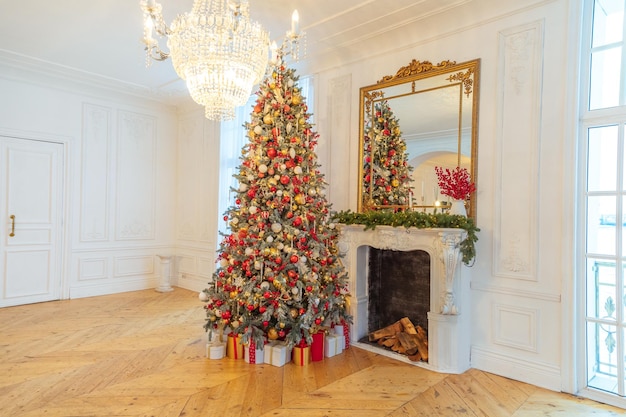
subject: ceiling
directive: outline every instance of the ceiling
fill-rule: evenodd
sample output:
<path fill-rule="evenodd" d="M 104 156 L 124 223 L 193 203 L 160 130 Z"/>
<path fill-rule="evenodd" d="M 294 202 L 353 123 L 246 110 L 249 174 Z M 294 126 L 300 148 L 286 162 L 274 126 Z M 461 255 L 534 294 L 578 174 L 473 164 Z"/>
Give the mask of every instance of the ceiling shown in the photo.
<path fill-rule="evenodd" d="M 142 42 L 142 13 L 137 0 L 0 0 L 0 66 L 19 68 L 13 73 L 18 73 L 23 69 L 108 85 L 166 101 L 187 97 L 185 85 L 174 72 L 171 62 L 155 62 L 147 69 Z M 423 29 L 429 19 L 456 11 L 457 20 L 445 21 L 451 26 L 471 23 L 472 15 L 493 13 L 504 4 L 520 6 L 517 0 L 260 0 L 249 0 L 251 17 L 262 24 L 270 33 L 270 37 L 280 43 L 290 25 L 292 11 L 298 8 L 301 28 L 306 32 L 306 57 L 297 65 L 302 72 L 313 66 L 315 71 L 331 68 L 347 62 L 352 62 L 393 49 L 405 47 L 432 35 Z M 160 0 L 166 23 L 170 23 L 176 15 L 190 10 L 194 0 Z M 524 0 L 528 3 L 535 3 L 541 0 Z"/>
<path fill-rule="evenodd" d="M 0 0 L 0 57 L 3 61 L 44 71 L 73 73 L 84 79 L 92 78 L 111 83 L 120 83 L 128 88 L 163 98 L 186 96 L 185 86 L 175 73 L 170 61 L 155 62 L 147 69 L 142 43 L 142 15 L 138 0 Z M 290 26 L 292 10 L 299 9 L 300 26 L 306 33 L 306 57 L 300 65 L 305 66 L 307 62 L 353 61 L 372 52 L 367 46 L 368 40 L 391 35 L 401 28 L 427 16 L 443 12 L 473 0 L 381 0 L 250 0 L 251 16 L 269 30 L 271 38 L 279 43 Z M 170 23 L 176 15 L 191 10 L 192 0 L 160 0 L 166 23 Z"/>

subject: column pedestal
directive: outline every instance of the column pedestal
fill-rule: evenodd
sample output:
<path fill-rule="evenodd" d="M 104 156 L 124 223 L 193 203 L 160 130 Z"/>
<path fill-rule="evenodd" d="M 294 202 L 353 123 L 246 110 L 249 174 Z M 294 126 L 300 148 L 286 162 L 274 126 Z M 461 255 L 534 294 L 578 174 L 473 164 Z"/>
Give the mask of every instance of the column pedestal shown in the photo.
<path fill-rule="evenodd" d="M 173 286 L 172 288 L 170 283 L 171 275 L 171 271 L 172 255 L 156 255 L 159 257 L 161 266 L 161 277 L 159 285 L 156 289 L 157 292 L 169 292 L 173 291 Z"/>

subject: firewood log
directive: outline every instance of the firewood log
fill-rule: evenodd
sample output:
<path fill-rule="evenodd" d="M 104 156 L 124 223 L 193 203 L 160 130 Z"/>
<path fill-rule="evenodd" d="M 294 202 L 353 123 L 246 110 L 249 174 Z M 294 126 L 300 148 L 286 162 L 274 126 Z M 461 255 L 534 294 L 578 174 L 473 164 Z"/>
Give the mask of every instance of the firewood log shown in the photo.
<path fill-rule="evenodd" d="M 369 341 L 376 341 L 381 338 L 392 336 L 394 336 L 398 333 L 403 331 L 403 325 L 398 321 L 393 324 L 381 329 L 374 331 L 369 334 Z"/>
<path fill-rule="evenodd" d="M 406 333 L 399 333 L 398 338 L 405 350 L 408 355 L 412 355 L 418 351 L 419 345 L 418 335 L 413 335 Z"/>
<path fill-rule="evenodd" d="M 424 331 L 421 333 L 416 334 L 418 350 L 421 356 L 423 361 L 428 361 L 428 343 L 426 335 Z"/>
<path fill-rule="evenodd" d="M 399 339 L 396 339 L 396 342 L 391 348 L 392 351 L 402 354 L 406 354 L 406 351 L 402 345 Z"/>
<path fill-rule="evenodd" d="M 395 335 L 394 337 L 388 337 L 384 339 L 379 339 L 383 341 L 381 342 L 380 343 L 380 344 L 386 347 L 391 347 L 396 344 L 397 339 L 396 339 Z"/>
<path fill-rule="evenodd" d="M 412 323 L 408 317 L 403 317 L 405 318 L 400 319 L 400 321 L 403 327 L 404 331 L 405 332 L 409 334 L 417 334 L 417 331 Z"/>

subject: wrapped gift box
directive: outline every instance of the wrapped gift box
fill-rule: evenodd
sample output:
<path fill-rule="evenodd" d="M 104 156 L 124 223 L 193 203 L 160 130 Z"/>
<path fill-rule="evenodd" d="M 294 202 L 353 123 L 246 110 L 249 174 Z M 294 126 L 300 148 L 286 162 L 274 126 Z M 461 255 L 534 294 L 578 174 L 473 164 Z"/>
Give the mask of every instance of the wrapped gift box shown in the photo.
<path fill-rule="evenodd" d="M 244 359 L 244 347 L 241 343 L 241 335 L 235 335 L 234 333 L 230 333 L 228 336 L 226 352 L 227 356 L 232 359 Z"/>
<path fill-rule="evenodd" d="M 311 347 L 302 344 L 293 348 L 293 361 L 296 365 L 300 366 L 304 366 L 308 365 L 311 361 Z"/>
<path fill-rule="evenodd" d="M 226 343 L 211 342 L 206 345 L 206 357 L 209 359 L 222 359 L 225 355 Z"/>
<path fill-rule="evenodd" d="M 246 363 L 255 364 L 264 364 L 264 347 L 257 348 L 254 342 L 251 342 L 245 346 L 244 353 L 244 359 Z"/>
<path fill-rule="evenodd" d="M 343 333 L 345 340 L 344 345 L 344 349 L 346 349 L 350 347 L 350 330 L 349 323 L 348 323 L 344 320 L 342 320 L 343 329 Z"/>
<path fill-rule="evenodd" d="M 331 357 L 339 354 L 343 352 L 343 345 L 344 339 L 336 334 L 329 334 L 325 336 L 324 347 L 324 357 Z"/>
<path fill-rule="evenodd" d="M 341 338 L 342 342 L 340 343 L 342 344 L 341 348 L 342 350 L 346 349 L 346 340 L 344 334 L 344 326 L 342 325 L 335 325 L 333 328 L 334 333 Z"/>
<path fill-rule="evenodd" d="M 334 333 L 340 336 L 344 336 L 344 344 L 343 348 L 344 350 L 348 348 L 349 348 L 350 344 L 349 325 L 345 320 L 342 320 L 341 324 L 334 325 L 332 329 L 333 329 Z"/>
<path fill-rule="evenodd" d="M 291 348 L 290 350 L 285 342 L 270 342 L 264 346 L 264 362 L 276 366 L 281 367 L 285 365 L 291 356 Z"/>
<path fill-rule="evenodd" d="M 311 361 L 322 361 L 324 357 L 324 346 L 325 334 L 323 331 L 319 331 L 316 333 L 312 334 L 312 338 L 311 349 Z"/>

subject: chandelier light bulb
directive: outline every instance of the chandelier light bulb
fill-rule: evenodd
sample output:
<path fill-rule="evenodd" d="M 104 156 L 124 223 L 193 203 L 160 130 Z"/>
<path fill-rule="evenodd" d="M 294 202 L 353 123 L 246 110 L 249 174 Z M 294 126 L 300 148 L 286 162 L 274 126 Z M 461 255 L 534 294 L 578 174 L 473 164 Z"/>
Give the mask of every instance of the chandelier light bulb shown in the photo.
<path fill-rule="evenodd" d="M 299 29 L 299 14 L 297 10 L 297 9 L 292 13 L 291 28 L 291 33 L 292 35 L 296 35 L 298 33 Z"/>

